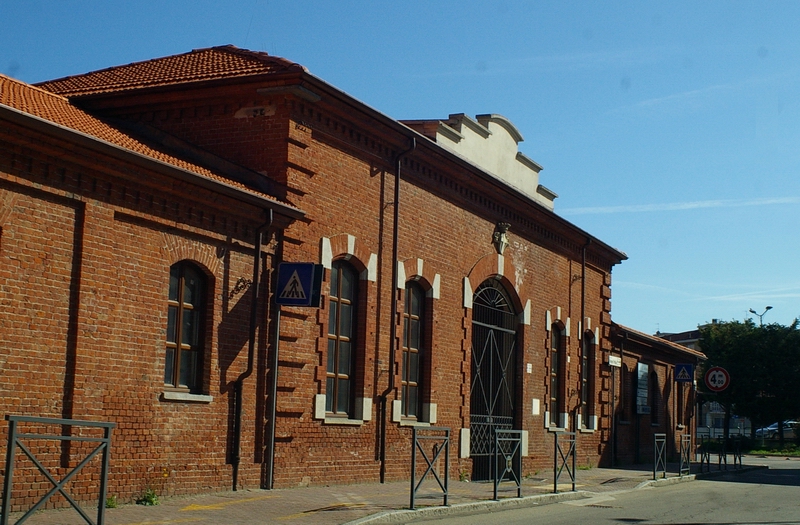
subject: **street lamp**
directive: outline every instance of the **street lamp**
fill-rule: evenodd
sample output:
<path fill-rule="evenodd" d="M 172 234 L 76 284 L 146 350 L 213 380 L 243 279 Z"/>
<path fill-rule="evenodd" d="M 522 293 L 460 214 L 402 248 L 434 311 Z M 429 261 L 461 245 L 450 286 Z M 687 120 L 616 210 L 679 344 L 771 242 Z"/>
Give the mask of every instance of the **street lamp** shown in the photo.
<path fill-rule="evenodd" d="M 760 322 L 760 326 L 764 327 L 763 326 L 763 317 L 771 308 L 772 310 L 772 306 L 766 306 L 765 310 L 763 313 L 759 314 L 754 310 L 749 308 L 749 312 L 759 317 Z"/>

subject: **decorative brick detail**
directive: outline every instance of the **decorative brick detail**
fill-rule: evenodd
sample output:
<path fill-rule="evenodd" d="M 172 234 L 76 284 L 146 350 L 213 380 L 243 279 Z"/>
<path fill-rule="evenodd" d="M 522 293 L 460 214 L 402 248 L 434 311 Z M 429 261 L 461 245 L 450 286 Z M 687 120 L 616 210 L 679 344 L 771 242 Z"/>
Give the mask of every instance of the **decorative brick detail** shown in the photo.
<path fill-rule="evenodd" d="M 422 259 L 414 258 L 398 263 L 398 288 L 404 288 L 406 281 L 410 280 L 420 282 L 424 288 L 433 299 L 438 299 L 440 291 L 440 276 L 430 264 L 426 264 Z"/>
<path fill-rule="evenodd" d="M 202 245 L 181 237 L 168 233 L 162 233 L 163 243 L 161 250 L 168 267 L 183 260 L 190 260 L 195 262 L 206 268 L 210 274 L 216 275 L 220 264 L 220 259 L 214 249 L 207 245 Z"/>
<path fill-rule="evenodd" d="M 0 229 L 6 221 L 8 217 L 12 212 L 17 198 L 17 194 L 1 189 L 0 190 Z"/>
<path fill-rule="evenodd" d="M 501 282 L 514 303 L 514 311 L 521 312 L 525 309 L 525 305 L 519 296 L 519 292 L 515 284 L 508 276 L 513 276 L 519 274 L 521 269 L 517 268 L 514 264 L 512 254 L 512 249 L 506 250 L 507 256 L 491 253 L 479 259 L 472 268 L 466 277 L 467 277 L 474 293 L 476 287 L 488 279 L 495 278 Z"/>

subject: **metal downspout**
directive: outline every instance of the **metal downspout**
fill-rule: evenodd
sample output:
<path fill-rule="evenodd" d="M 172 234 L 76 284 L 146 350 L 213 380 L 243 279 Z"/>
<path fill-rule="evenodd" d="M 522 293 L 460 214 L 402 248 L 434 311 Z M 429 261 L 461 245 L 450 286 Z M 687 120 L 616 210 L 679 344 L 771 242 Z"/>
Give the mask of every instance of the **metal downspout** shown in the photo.
<path fill-rule="evenodd" d="M 411 144 L 410 148 L 398 154 L 395 160 L 395 173 L 394 196 L 392 252 L 392 267 L 390 288 L 391 292 L 390 319 L 389 375 L 389 383 L 387 388 L 380 396 L 381 411 L 380 446 L 380 482 L 385 483 L 386 465 L 386 437 L 387 397 L 395 388 L 395 373 L 397 308 L 397 295 L 399 220 L 400 184 L 401 160 L 416 148 L 416 138 L 411 136 Z"/>
<path fill-rule="evenodd" d="M 254 366 L 255 347 L 256 343 L 255 338 L 257 324 L 258 302 L 260 285 L 259 280 L 260 275 L 262 240 L 263 232 L 273 224 L 273 209 L 267 209 L 267 221 L 256 229 L 254 246 L 253 275 L 251 287 L 253 293 L 251 302 L 248 349 L 247 369 L 237 378 L 234 388 L 235 403 L 234 436 L 232 490 L 237 491 L 240 460 L 241 430 L 243 388 L 244 380 L 252 374 Z"/>
<path fill-rule="evenodd" d="M 269 490 L 273 489 L 274 481 L 275 447 L 276 439 L 277 395 L 279 357 L 280 327 L 281 316 L 281 305 L 275 303 L 274 339 L 271 363 L 272 378 L 270 402 L 269 407 L 269 419 L 270 423 L 267 444 L 267 458 L 269 462 L 269 466 L 266 473 L 267 478 L 263 488 Z M 283 237 L 281 233 L 281 238 L 278 244 L 279 255 L 276 260 L 283 261 Z"/>
<path fill-rule="evenodd" d="M 587 360 L 584 359 L 585 345 L 585 333 L 586 329 L 585 324 L 585 303 L 586 281 L 586 251 L 592 240 L 588 238 L 586 244 L 582 247 L 581 288 L 581 311 L 579 340 L 581 360 L 581 368 Z M 581 385 L 578 403 L 578 417 L 575 422 L 575 431 L 580 430 L 581 423 L 580 419 L 589 415 L 579 413 L 582 404 L 583 390 L 583 382 L 581 377 Z M 583 374 L 583 369 L 580 373 Z M 595 344 L 600 343 L 596 341 Z"/>

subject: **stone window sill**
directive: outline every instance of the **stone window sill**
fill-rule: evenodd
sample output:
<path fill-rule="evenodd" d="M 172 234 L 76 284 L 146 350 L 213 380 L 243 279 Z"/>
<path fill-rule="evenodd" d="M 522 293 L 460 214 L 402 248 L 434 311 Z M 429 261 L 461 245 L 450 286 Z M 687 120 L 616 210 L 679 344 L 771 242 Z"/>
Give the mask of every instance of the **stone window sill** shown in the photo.
<path fill-rule="evenodd" d="M 332 417 L 325 417 L 324 424 L 329 425 L 357 426 L 361 426 L 364 422 L 363 420 L 342 418 Z"/>
<path fill-rule="evenodd" d="M 402 427 L 430 427 L 431 425 L 430 423 L 411 419 L 402 419 L 398 424 Z"/>
<path fill-rule="evenodd" d="M 207 404 L 213 402 L 213 397 L 209 395 L 193 394 L 187 392 L 165 391 L 161 395 L 161 400 L 166 401 L 197 403 L 202 403 Z"/>

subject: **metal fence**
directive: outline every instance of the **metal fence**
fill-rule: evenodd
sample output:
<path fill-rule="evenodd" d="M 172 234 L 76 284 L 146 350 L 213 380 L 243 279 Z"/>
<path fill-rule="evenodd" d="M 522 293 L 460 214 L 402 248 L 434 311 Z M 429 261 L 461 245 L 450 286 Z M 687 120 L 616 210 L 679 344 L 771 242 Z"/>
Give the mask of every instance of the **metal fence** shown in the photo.
<path fill-rule="evenodd" d="M 429 474 L 432 474 L 443 494 L 443 505 L 448 506 L 449 455 L 450 445 L 450 429 L 443 427 L 414 427 L 412 439 L 413 439 L 411 466 L 410 509 L 415 510 L 415 501 L 417 492 Z M 418 453 L 425 462 L 425 469 L 418 482 L 416 478 L 417 470 L 417 457 Z M 444 453 L 444 466 L 443 473 L 436 469 L 441 454 Z M 429 455 L 422 443 L 434 442 Z"/>
<path fill-rule="evenodd" d="M 718 470 L 728 470 L 728 456 L 732 455 L 734 470 L 743 468 L 742 459 L 742 440 L 740 436 L 735 436 L 727 440 L 720 438 L 713 440 L 706 438 L 701 439 L 701 443 L 699 448 L 700 454 L 700 472 L 710 472 L 711 468 L 711 463 L 710 458 L 712 453 L 716 448 Z"/>
<path fill-rule="evenodd" d="M 657 479 L 659 473 L 661 473 L 662 478 L 666 478 L 666 469 L 667 471 L 666 463 L 666 434 L 662 433 L 656 433 L 654 436 L 654 452 L 653 475 L 653 480 Z"/>
<path fill-rule="evenodd" d="M 0 525 L 8 525 L 11 511 L 11 501 L 17 449 L 23 452 L 53 486 L 38 502 L 16 521 L 16 525 L 21 524 L 42 507 L 56 492 L 60 493 L 89 525 L 103 525 L 106 495 L 110 445 L 112 429 L 117 425 L 112 423 L 6 415 L 6 419 L 9 423 L 8 439 L 2 500 L 2 510 L 0 510 Z M 80 442 L 97 443 L 97 446 L 60 480 L 56 479 L 31 450 L 22 440 L 48 440 L 66 442 Z M 90 461 L 100 454 L 101 467 L 97 514 L 97 520 L 95 523 L 67 491 L 65 487 Z M 19 425 L 25 423 L 54 426 L 62 426 L 62 434 L 31 433 L 21 432 Z M 72 429 L 76 427 L 100 428 L 103 435 L 98 437 L 73 435 Z M 69 432 L 65 427 L 71 427 Z"/>
<path fill-rule="evenodd" d="M 517 497 L 521 497 L 522 449 L 521 451 L 522 439 L 522 430 L 514 430 L 500 429 L 494 428 L 494 449 L 493 458 L 494 466 L 493 470 L 494 476 L 494 500 L 498 500 L 498 488 L 501 482 L 506 481 L 510 481 L 515 483 L 517 488 Z"/>
<path fill-rule="evenodd" d="M 691 434 L 682 434 L 680 437 L 680 459 L 679 476 L 689 475 L 691 472 Z"/>
<path fill-rule="evenodd" d="M 565 469 L 571 480 L 572 491 L 576 491 L 576 438 L 577 434 L 574 432 L 554 432 L 555 443 L 554 450 L 554 493 L 558 494 L 558 488 L 559 478 Z M 565 454 L 562 444 L 567 445 Z"/>

